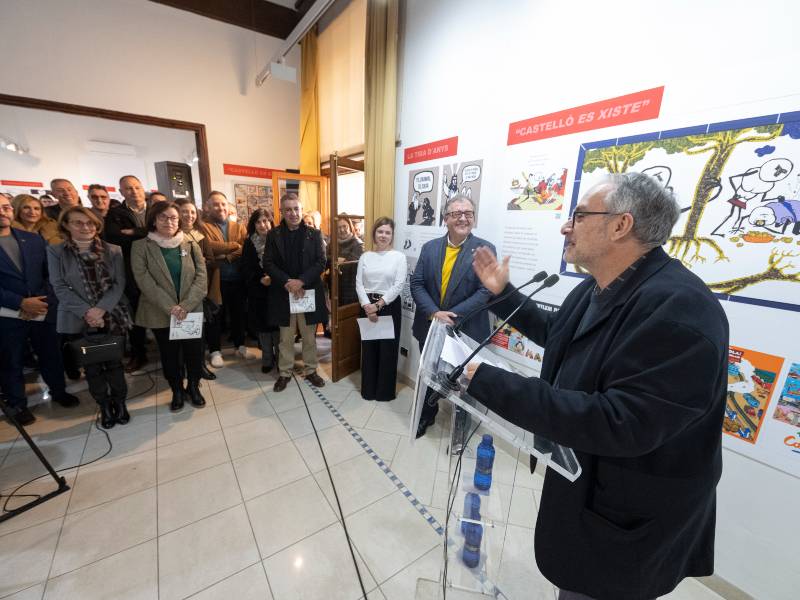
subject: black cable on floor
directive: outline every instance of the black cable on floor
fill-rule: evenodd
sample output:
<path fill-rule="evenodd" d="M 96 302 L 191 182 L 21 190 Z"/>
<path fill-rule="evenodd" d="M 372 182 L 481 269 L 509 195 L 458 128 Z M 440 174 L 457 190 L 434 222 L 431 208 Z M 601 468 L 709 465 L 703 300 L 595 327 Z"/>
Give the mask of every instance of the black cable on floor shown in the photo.
<path fill-rule="evenodd" d="M 113 444 L 107 431 L 100 427 L 100 413 L 98 408 L 95 415 L 95 420 L 94 424 L 97 429 L 105 435 L 108 443 L 108 448 L 102 455 L 85 463 L 59 469 L 56 470 L 57 473 L 90 465 L 100 460 L 110 454 L 113 449 Z M 40 479 L 49 475 L 49 473 L 43 473 L 43 474 L 19 485 L 11 494 L 7 495 L 2 508 L 2 512 L 10 512 L 7 507 L 9 502 L 12 498 L 41 498 L 42 494 L 18 494 L 17 492 L 24 487 Z M 126 398 L 126 402 L 151 391 L 155 386 L 155 382 L 149 372 L 143 374 L 150 380 L 150 386 L 144 390 Z M 4 497 L 0 494 L 0 499 Z"/>
<path fill-rule="evenodd" d="M 333 492 L 352 559 L 363 595 L 364 600 L 368 598 L 357 562 L 351 539 L 346 524 L 345 519 L 338 494 L 318 432 L 311 415 L 309 407 L 304 395 L 302 388 L 295 374 L 291 373 L 300 393 L 315 435 L 325 466 Z"/>

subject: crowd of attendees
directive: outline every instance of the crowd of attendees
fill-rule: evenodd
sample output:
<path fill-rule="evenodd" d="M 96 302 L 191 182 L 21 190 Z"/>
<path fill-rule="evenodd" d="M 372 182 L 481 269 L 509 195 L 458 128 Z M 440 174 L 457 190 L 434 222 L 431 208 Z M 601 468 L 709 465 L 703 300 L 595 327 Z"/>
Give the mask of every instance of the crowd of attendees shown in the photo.
<path fill-rule="evenodd" d="M 278 218 L 267 207 L 253 210 L 247 223 L 240 223 L 223 192 L 211 191 L 200 210 L 189 198 L 173 202 L 159 192 L 147 193 L 138 177 L 126 174 L 118 183 L 123 202 L 112 199 L 106 187 L 93 183 L 86 191 L 91 207 L 83 206 L 77 189 L 68 179 L 54 179 L 50 186 L 51 197 L 0 194 L 0 391 L 10 413 L 24 426 L 36 420 L 26 403 L 24 369 L 36 365 L 54 401 L 68 408 L 79 404 L 78 398 L 66 391 L 66 380 L 85 376 L 90 394 L 99 406 L 102 427 L 128 423 L 126 374 L 141 374 L 155 357 L 147 354 L 148 329 L 156 343 L 162 372 L 172 391 L 170 410 L 179 411 L 188 403 L 197 408 L 205 406 L 199 380 L 216 378 L 213 369 L 224 368 L 222 333 L 226 331 L 236 359 L 254 358 L 247 346 L 248 336 L 261 348 L 261 372 L 278 371 L 274 391 L 285 390 L 295 366 L 294 342 L 302 341 L 303 376 L 317 388 L 326 385 L 318 373 L 316 337 L 320 325 L 329 336 L 331 241 L 321 230 L 320 212 L 304 213 L 300 197 L 290 191 L 282 196 Z M 371 400 L 394 399 L 400 319 L 400 290 L 406 278 L 405 256 L 393 250 L 394 222 L 384 216 L 373 226 L 374 251 L 364 253 L 363 230 L 344 214 L 337 218 L 339 305 L 359 301 L 362 316 L 372 321 L 387 315 L 394 320 L 396 339 L 364 342 L 363 398 Z M 96 332 L 125 337 L 125 359 L 82 365 L 70 343 Z M 170 339 L 170 319 L 184 320 L 189 313 L 204 313 L 202 338 Z M 308 312 L 293 312 L 291 300 L 310 294 L 315 302 Z"/>

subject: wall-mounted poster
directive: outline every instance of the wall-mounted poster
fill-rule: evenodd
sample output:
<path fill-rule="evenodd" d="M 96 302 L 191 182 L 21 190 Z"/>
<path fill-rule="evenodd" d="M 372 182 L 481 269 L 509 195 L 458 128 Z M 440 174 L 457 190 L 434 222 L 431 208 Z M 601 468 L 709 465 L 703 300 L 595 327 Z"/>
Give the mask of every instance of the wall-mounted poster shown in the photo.
<path fill-rule="evenodd" d="M 781 392 L 778 397 L 773 416 L 775 420 L 793 427 L 800 427 L 800 363 L 792 363 L 786 378 Z"/>
<path fill-rule="evenodd" d="M 784 359 L 783 358 L 746 349 L 730 346 L 729 351 L 728 384 L 727 399 L 723 424 L 723 431 L 751 444 L 756 444 Z"/>
<path fill-rule="evenodd" d="M 409 171 L 409 189 L 406 225 L 412 225 L 433 226 L 435 223 L 436 207 L 438 195 L 439 166 Z"/>
<path fill-rule="evenodd" d="M 444 211 L 448 200 L 458 194 L 465 196 L 471 199 L 475 207 L 474 225 L 477 227 L 483 166 L 483 160 L 473 160 L 460 163 L 446 164 L 442 167 L 442 193 L 439 214 L 439 226 L 444 225 Z"/>
<path fill-rule="evenodd" d="M 690 127 L 586 144 L 581 147 L 572 199 L 573 208 L 588 189 L 610 173 L 633 171 L 648 172 L 676 194 L 681 210 L 681 215 L 665 247 L 668 253 L 682 262 L 705 281 L 711 290 L 726 299 L 796 311 L 800 311 L 800 139 L 800 111 Z"/>
<path fill-rule="evenodd" d="M 234 193 L 234 203 L 236 207 L 238 221 L 246 225 L 250 215 L 256 208 L 265 208 L 271 211 L 273 207 L 272 183 L 265 184 L 233 183 Z"/>

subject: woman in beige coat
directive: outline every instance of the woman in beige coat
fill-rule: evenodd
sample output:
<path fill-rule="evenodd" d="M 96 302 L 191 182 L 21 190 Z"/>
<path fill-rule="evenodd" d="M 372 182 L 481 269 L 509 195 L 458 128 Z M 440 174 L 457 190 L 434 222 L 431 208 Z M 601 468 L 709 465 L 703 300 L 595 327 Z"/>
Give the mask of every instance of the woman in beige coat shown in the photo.
<path fill-rule="evenodd" d="M 171 411 L 181 410 L 186 395 L 195 407 L 205 406 L 205 400 L 199 390 L 203 357 L 201 338 L 169 340 L 171 316 L 183 321 L 188 313 L 202 312 L 202 303 L 207 287 L 207 277 L 204 257 L 197 243 L 185 237 L 180 229 L 178 208 L 171 202 L 159 202 L 149 209 L 146 223 L 147 237 L 133 243 L 131 253 L 132 272 L 142 295 L 136 313 L 135 324 L 152 330 L 158 344 L 163 373 L 172 390 Z M 187 389 L 182 388 L 184 368 L 188 379 Z"/>
<path fill-rule="evenodd" d="M 41 200 L 35 197 L 27 194 L 19 194 L 13 198 L 12 203 L 14 210 L 14 219 L 12 227 L 39 234 L 49 245 L 62 243 L 64 239 L 56 221 L 46 216 Z"/>

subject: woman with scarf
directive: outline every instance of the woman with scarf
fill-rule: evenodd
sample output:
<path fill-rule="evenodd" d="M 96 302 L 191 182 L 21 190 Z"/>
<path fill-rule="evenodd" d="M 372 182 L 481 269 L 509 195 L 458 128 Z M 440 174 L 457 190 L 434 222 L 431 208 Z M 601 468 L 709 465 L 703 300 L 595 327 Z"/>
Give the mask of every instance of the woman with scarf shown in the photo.
<path fill-rule="evenodd" d="M 171 411 L 181 410 L 187 397 L 195 407 L 205 406 L 205 400 L 199 390 L 203 361 L 201 337 L 189 339 L 170 340 L 170 321 L 173 316 L 179 321 L 185 319 L 188 313 L 202 312 L 202 301 L 206 294 L 207 281 L 205 260 L 197 243 L 187 238 L 181 230 L 178 209 L 172 201 L 158 202 L 149 209 L 146 221 L 147 237 L 134 242 L 131 251 L 131 266 L 134 277 L 142 293 L 136 313 L 135 324 L 152 330 L 158 344 L 163 374 L 172 389 Z M 183 385 L 184 368 L 189 383 L 184 391 Z"/>
<path fill-rule="evenodd" d="M 79 338 L 87 328 L 108 329 L 113 335 L 124 335 L 133 324 L 123 292 L 125 287 L 125 271 L 123 255 L 120 247 L 100 240 L 104 223 L 85 207 L 75 206 L 64 210 L 59 221 L 59 231 L 65 242 L 48 247 L 48 266 L 50 281 L 58 299 L 57 318 L 57 329 L 68 341 Z M 130 416 L 126 407 L 127 387 L 121 359 L 84 366 L 90 393 L 100 407 L 102 428 L 109 429 L 116 423 L 125 424 L 129 422 Z"/>
<path fill-rule="evenodd" d="M 179 213 L 181 230 L 187 238 L 198 244 L 206 261 L 207 277 L 207 298 L 218 307 L 222 304 L 219 271 L 214 262 L 213 252 L 203 230 L 203 219 L 192 199 L 187 198 L 176 201 Z M 203 343 L 202 379 L 215 380 L 216 376 L 208 367 L 205 360 L 205 352 L 207 345 L 208 328 L 204 327 L 202 339 Z"/>
<path fill-rule="evenodd" d="M 262 351 L 262 373 L 269 373 L 276 364 L 279 342 L 279 328 L 268 324 L 267 313 L 269 309 L 267 288 L 271 283 L 271 279 L 265 272 L 262 265 L 267 234 L 272 227 L 272 215 L 270 211 L 261 208 L 254 210 L 250 217 L 247 228 L 248 236 L 243 246 L 242 267 L 248 294 L 248 316 L 251 328 L 258 333 L 260 343 Z"/>
<path fill-rule="evenodd" d="M 14 208 L 14 220 L 11 227 L 39 234 L 49 245 L 61 243 L 64 238 L 57 222 L 46 215 L 41 200 L 28 194 L 19 194 L 13 198 L 12 204 Z"/>

